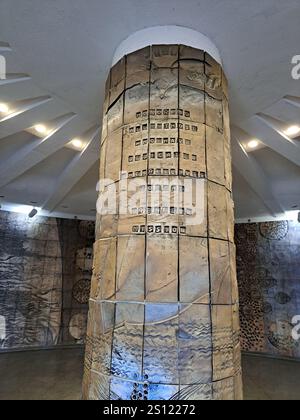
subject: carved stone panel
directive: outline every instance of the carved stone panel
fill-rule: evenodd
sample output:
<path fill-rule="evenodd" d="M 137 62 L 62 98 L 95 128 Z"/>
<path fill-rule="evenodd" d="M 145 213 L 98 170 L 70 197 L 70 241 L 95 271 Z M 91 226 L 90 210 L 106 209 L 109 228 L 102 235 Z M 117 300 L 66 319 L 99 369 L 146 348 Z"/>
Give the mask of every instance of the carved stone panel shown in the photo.
<path fill-rule="evenodd" d="M 179 262 L 180 294 L 180 301 L 186 303 L 194 303 L 209 304 L 210 300 L 209 272 L 207 240 L 203 238 L 195 238 L 182 236 L 179 240 L 179 248 L 180 258 Z"/>
<path fill-rule="evenodd" d="M 119 301 L 143 301 L 145 292 L 144 291 L 144 275 L 145 267 L 144 269 L 145 249 L 145 236 L 123 236 L 118 238 L 117 253 L 117 272 L 116 299 Z"/>
<path fill-rule="evenodd" d="M 147 245 L 146 252 L 147 256 L 146 263 L 146 297 L 148 302 L 177 302 L 178 298 L 178 240 L 177 236 L 150 234 L 147 239 Z"/>
<path fill-rule="evenodd" d="M 116 247 L 117 242 L 115 238 L 107 239 L 99 240 L 95 243 L 94 248 L 94 258 L 98 258 L 104 263 L 100 266 L 96 266 L 93 272 L 92 286 L 91 293 L 91 298 L 98 300 L 106 299 L 111 301 L 115 296 L 115 290 L 116 286 L 115 282 L 116 268 L 117 246 Z"/>
<path fill-rule="evenodd" d="M 230 130 L 228 104 L 228 85 L 220 65 L 205 52 L 187 46 L 171 45 L 154 45 L 129 54 L 111 70 L 107 87 L 100 169 L 100 178 L 110 175 L 111 184 L 99 192 L 108 198 L 116 195 L 116 213 L 98 214 L 93 280 L 84 386 L 84 399 L 139 400 L 189 400 L 242 399 L 237 289 L 233 229 L 234 219 L 231 186 Z"/>

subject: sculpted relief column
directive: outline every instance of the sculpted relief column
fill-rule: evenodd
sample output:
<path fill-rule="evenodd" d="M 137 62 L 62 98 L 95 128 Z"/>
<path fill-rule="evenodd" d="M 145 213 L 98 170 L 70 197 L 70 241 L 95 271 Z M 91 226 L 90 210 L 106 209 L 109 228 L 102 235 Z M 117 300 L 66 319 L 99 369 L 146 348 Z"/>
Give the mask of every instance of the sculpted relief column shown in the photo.
<path fill-rule="evenodd" d="M 107 83 L 101 152 L 100 177 L 100 197 L 116 203 L 116 211 L 98 214 L 86 354 L 84 384 L 84 398 L 96 400 L 163 400 L 242 399 L 241 363 L 240 358 L 238 303 L 235 257 L 228 100 L 227 81 L 221 66 L 207 51 L 183 45 L 166 45 L 162 43 L 137 50 L 126 55 L 112 67 Z"/>

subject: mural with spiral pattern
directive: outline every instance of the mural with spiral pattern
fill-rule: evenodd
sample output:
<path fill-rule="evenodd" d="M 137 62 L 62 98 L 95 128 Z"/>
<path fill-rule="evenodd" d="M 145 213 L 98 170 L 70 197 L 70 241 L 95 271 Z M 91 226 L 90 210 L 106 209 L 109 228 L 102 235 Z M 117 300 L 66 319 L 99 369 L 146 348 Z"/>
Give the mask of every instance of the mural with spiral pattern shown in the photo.
<path fill-rule="evenodd" d="M 300 314 L 300 224 L 292 221 L 282 221 L 256 224 L 240 224 L 236 226 L 237 265 L 240 300 L 241 339 L 243 351 L 267 353 L 273 355 L 300 358 L 300 343 L 292 339 L 292 330 L 294 326 L 292 322 L 293 317 Z"/>

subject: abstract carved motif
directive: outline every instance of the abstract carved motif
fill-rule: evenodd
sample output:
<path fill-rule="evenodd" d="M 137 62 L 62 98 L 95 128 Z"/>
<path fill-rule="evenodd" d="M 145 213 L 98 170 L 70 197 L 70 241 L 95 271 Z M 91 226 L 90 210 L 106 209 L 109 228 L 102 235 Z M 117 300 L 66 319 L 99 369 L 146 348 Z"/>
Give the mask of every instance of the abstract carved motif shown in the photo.
<path fill-rule="evenodd" d="M 86 332 L 87 318 L 87 314 L 86 312 L 82 312 L 74 315 L 72 317 L 69 324 L 69 331 L 71 336 L 75 339 L 77 343 L 83 342 Z"/>
<path fill-rule="evenodd" d="M 85 399 L 138 400 L 241 399 L 242 395 L 238 308 L 233 221 L 233 206 L 231 194 L 231 159 L 227 83 L 221 67 L 205 52 L 183 46 L 162 45 L 149 47 L 126 56 L 112 68 L 107 84 L 100 158 L 100 175 L 120 196 L 125 180 L 140 181 L 140 202 L 131 208 L 131 213 L 98 214 L 94 252 L 94 266 L 90 304 L 83 392 Z M 200 219 L 192 223 L 194 205 L 171 205 L 165 203 L 164 192 L 173 195 L 185 192 L 185 182 L 190 180 L 201 186 L 203 202 Z"/>
<path fill-rule="evenodd" d="M 287 236 L 289 228 L 289 225 L 287 221 L 281 221 L 279 222 L 273 222 L 261 223 L 260 226 L 260 232 L 263 237 L 270 240 L 281 240 L 285 238 Z"/>
<path fill-rule="evenodd" d="M 91 283 L 89 279 L 81 279 L 74 285 L 73 290 L 73 297 L 78 303 L 83 304 L 88 304 L 90 293 Z"/>

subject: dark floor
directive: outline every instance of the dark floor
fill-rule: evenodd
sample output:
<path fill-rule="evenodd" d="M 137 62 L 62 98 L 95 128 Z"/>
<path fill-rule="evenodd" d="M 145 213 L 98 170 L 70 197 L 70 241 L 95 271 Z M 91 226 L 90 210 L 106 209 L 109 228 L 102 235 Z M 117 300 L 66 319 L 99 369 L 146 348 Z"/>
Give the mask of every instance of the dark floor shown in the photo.
<path fill-rule="evenodd" d="M 78 349 L 59 350 L 26 352 L 22 353 L 0 354 L 0 400 L 81 400 L 81 389 L 83 357 L 83 350 Z M 253 356 L 243 356 L 244 388 L 245 399 L 250 400 L 300 400 L 300 362 L 285 361 Z"/>
<path fill-rule="evenodd" d="M 300 400 L 300 361 L 294 361 L 274 359 L 260 356 L 243 356 L 243 371 L 244 393 L 244 398 L 248 400 Z"/>
<path fill-rule="evenodd" d="M 81 386 L 83 371 L 83 350 L 79 349 L 64 349 L 60 350 L 53 350 L 0 354 L 0 400 L 81 400 Z"/>

